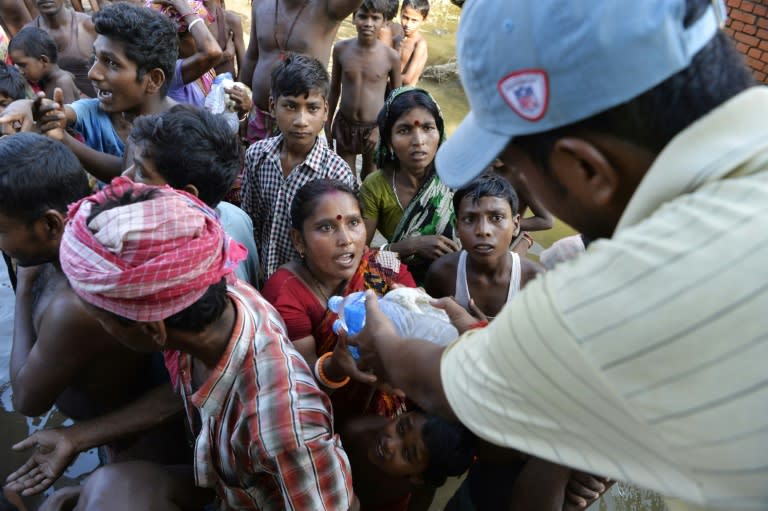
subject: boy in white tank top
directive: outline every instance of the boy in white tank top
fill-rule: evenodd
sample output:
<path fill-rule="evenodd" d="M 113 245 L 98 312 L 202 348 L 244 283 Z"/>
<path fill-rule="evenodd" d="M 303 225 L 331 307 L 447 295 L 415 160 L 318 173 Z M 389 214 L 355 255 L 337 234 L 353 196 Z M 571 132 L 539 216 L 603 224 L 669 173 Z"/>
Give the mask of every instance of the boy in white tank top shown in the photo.
<path fill-rule="evenodd" d="M 453 198 L 456 215 L 456 229 L 463 248 L 461 252 L 448 254 L 435 261 L 428 271 L 425 284 L 426 291 L 435 298 L 453 296 L 459 304 L 471 312 L 481 311 L 485 317 L 492 319 L 517 292 L 543 268 L 539 265 L 511 251 L 510 244 L 520 230 L 520 215 L 518 211 L 518 197 L 508 181 L 495 175 L 487 174 L 479 177 L 455 193 Z"/>

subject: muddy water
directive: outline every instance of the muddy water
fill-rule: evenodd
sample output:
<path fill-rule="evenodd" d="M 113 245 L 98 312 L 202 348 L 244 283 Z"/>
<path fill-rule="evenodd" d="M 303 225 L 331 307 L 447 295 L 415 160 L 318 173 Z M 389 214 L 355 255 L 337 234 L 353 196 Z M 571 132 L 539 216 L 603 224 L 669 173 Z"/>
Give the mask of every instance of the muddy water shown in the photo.
<path fill-rule="evenodd" d="M 468 111 L 467 101 L 457 77 L 451 71 L 455 53 L 455 32 L 458 21 L 459 9 L 446 2 L 433 8 L 424 29 L 429 45 L 428 71 L 431 67 L 442 72 L 435 73 L 440 79 L 422 79 L 419 85 L 431 91 L 440 105 L 444 115 L 449 136 Z M 63 417 L 54 412 L 41 418 L 29 419 L 12 412 L 10 386 L 8 382 L 8 363 L 10 355 L 13 314 L 13 294 L 8 281 L 4 264 L 0 259 L 0 481 L 27 459 L 26 455 L 11 452 L 10 446 L 38 428 L 62 424 Z M 664 511 L 666 507 L 658 496 L 620 483 L 590 509 L 597 511 Z M 91 452 L 80 457 L 59 484 L 67 484 L 93 469 L 97 463 L 95 454 Z M 227 0 L 227 7 L 238 12 L 243 20 L 246 38 L 250 28 L 250 0 Z M 537 238 L 546 246 L 552 241 L 570 232 L 566 226 L 558 224 L 555 230 Z M 339 38 L 353 37 L 356 31 L 348 19 L 343 24 L 339 32 Z"/>

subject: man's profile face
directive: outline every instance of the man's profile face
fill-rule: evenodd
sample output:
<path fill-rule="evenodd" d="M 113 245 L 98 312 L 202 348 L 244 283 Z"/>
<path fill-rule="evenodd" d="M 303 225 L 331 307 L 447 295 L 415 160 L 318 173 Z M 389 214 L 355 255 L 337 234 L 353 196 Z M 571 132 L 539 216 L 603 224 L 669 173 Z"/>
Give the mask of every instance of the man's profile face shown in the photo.
<path fill-rule="evenodd" d="M 44 222 L 42 218 L 31 222 L 24 219 L 0 213 L 0 249 L 15 260 L 21 266 L 32 266 L 52 262 L 58 254 L 51 248 L 51 243 L 43 236 L 44 228 Z"/>
<path fill-rule="evenodd" d="M 127 320 L 121 321 L 116 315 L 87 302 L 84 298 L 80 298 L 88 313 L 95 318 L 104 330 L 126 347 L 132 350 L 142 352 L 151 352 L 160 351 L 161 347 L 148 335 L 140 322 Z"/>

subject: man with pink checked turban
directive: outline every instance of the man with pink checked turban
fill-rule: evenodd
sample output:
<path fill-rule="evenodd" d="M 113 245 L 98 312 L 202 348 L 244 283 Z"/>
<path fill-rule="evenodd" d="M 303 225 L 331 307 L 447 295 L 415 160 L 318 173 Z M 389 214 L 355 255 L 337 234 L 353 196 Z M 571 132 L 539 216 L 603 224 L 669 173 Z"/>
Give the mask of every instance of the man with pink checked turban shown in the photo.
<path fill-rule="evenodd" d="M 61 266 L 76 294 L 85 302 L 106 330 L 131 349 L 179 352 L 170 371 L 177 372 L 176 390 L 184 399 L 189 425 L 196 437 L 194 449 L 195 463 L 184 475 L 144 461 L 107 465 L 94 473 L 84 487 L 77 509 L 98 509 L 99 499 L 108 492 L 111 510 L 162 508 L 172 502 L 180 508 L 216 503 L 220 509 L 290 509 L 339 510 L 356 506 L 348 459 L 334 430 L 328 396 L 318 388 L 306 362 L 288 340 L 282 319 L 254 288 L 230 277 L 235 265 L 245 255 L 243 247 L 226 236 L 213 211 L 195 197 L 173 189 L 133 183 L 127 178 L 116 178 L 108 188 L 71 206 L 60 250 Z M 135 492 L 143 484 L 151 484 L 156 491 Z"/>

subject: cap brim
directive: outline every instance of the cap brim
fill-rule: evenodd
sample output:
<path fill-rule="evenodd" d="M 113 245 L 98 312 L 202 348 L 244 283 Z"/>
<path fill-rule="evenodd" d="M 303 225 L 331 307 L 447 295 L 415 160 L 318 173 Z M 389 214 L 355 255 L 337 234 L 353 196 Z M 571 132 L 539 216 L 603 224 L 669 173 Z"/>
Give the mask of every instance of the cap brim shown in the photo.
<path fill-rule="evenodd" d="M 503 135 L 483 129 L 478 123 L 471 110 L 452 135 L 441 146 L 436 157 L 436 167 L 438 175 L 444 184 L 451 188 L 459 188 L 465 185 L 485 170 L 504 149 L 512 138 L 510 135 Z"/>

